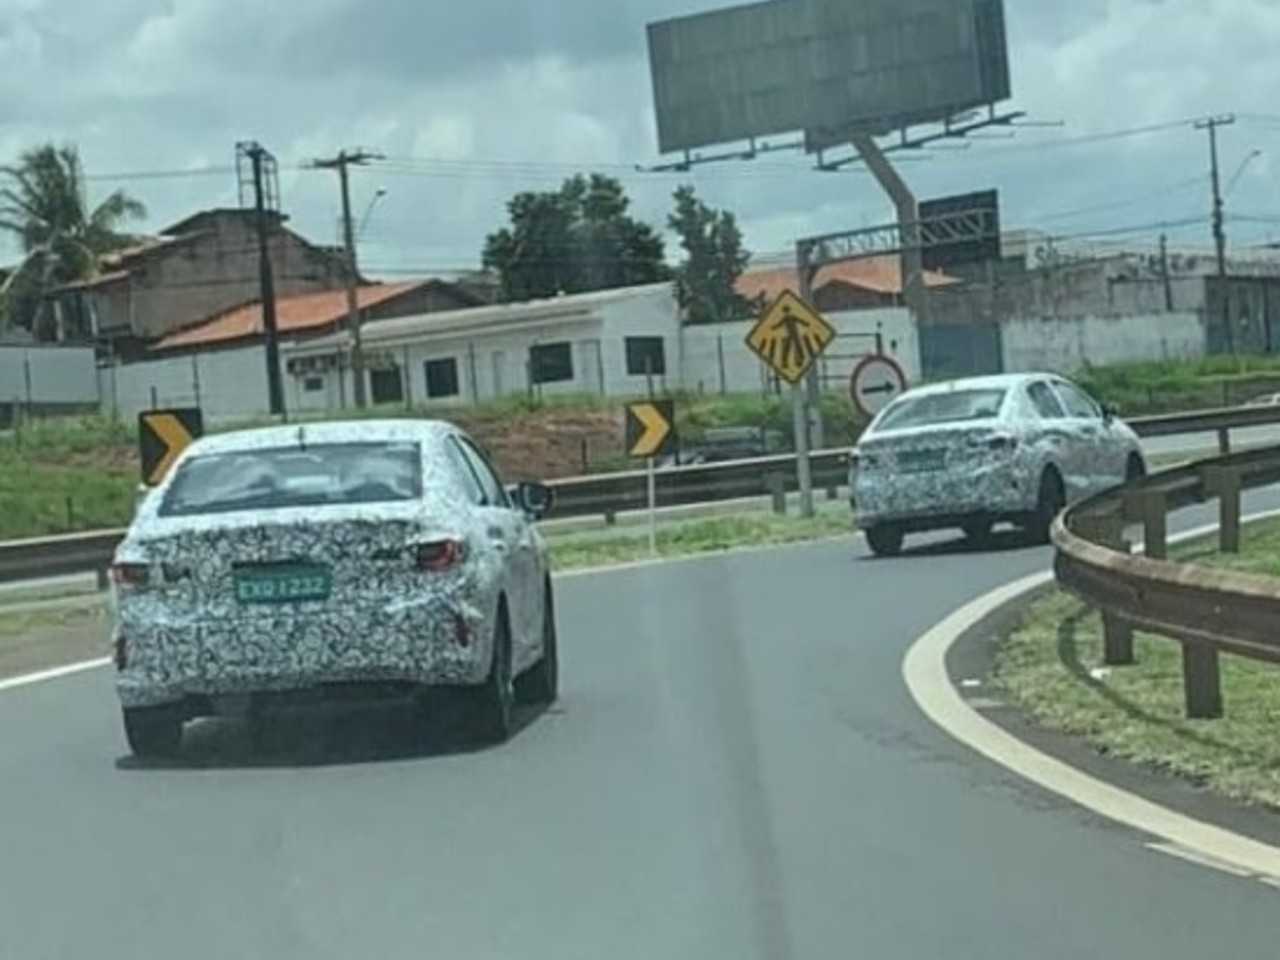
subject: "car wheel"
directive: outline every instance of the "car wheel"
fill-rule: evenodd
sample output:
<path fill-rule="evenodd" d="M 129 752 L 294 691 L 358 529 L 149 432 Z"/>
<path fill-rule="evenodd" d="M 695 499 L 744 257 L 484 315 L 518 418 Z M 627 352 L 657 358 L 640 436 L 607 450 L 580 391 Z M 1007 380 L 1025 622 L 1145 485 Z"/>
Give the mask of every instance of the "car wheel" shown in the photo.
<path fill-rule="evenodd" d="M 156 758 L 170 758 L 176 756 L 180 750 L 184 717 L 179 708 L 171 706 L 122 709 L 127 742 L 133 754 L 141 759 Z"/>
<path fill-rule="evenodd" d="M 1056 471 L 1047 469 L 1041 479 L 1036 511 L 1033 521 L 1029 528 L 1033 540 L 1039 544 L 1048 544 L 1051 540 L 1052 526 L 1058 515 L 1065 506 L 1066 500 L 1062 482 Z"/>
<path fill-rule="evenodd" d="M 486 742 L 501 743 L 508 739 L 512 729 L 514 698 L 510 629 L 506 609 L 501 608 L 495 628 L 494 647 L 489 674 L 483 684 L 474 690 L 474 724 L 477 732 Z"/>
<path fill-rule="evenodd" d="M 866 531 L 867 540 L 874 554 L 883 557 L 895 556 L 900 553 L 904 542 L 904 532 L 901 527 L 893 525 L 880 525 Z"/>
<path fill-rule="evenodd" d="M 519 702 L 533 704 L 547 704 L 555 702 L 558 696 L 558 646 L 552 585 L 548 583 L 545 589 L 542 648 L 542 659 L 516 681 L 516 695 Z"/>
<path fill-rule="evenodd" d="M 961 529 L 968 540 L 979 545 L 987 543 L 990 539 L 994 523 L 988 520 L 970 522 L 963 525 Z"/>

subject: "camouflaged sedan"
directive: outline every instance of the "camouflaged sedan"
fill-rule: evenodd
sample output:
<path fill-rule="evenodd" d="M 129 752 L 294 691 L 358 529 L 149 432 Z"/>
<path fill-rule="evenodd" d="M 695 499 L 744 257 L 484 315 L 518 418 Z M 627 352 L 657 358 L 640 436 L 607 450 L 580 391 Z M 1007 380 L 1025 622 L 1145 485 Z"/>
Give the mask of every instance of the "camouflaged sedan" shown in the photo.
<path fill-rule="evenodd" d="M 481 733 L 495 742 L 510 735 L 513 700 L 552 701 L 558 693 L 556 629 L 546 546 L 534 523 L 552 505 L 549 488 L 531 483 L 507 491 L 481 449 L 461 431 L 444 423 L 385 421 L 270 428 L 204 438 L 185 451 L 162 484 L 144 498 L 112 565 L 115 661 L 126 736 L 137 755 L 168 755 L 179 750 L 184 722 L 195 717 L 265 708 L 278 703 L 389 695 L 427 697 L 432 688 L 460 688 Z"/>
<path fill-rule="evenodd" d="M 1009 375 L 952 381 L 907 392 L 876 416 L 850 458 L 850 482 L 856 519 L 876 555 L 898 554 L 908 533 L 959 527 L 972 540 L 983 542 L 997 523 L 1010 522 L 1031 532 L 1038 541 L 1047 542 L 1053 519 L 1066 504 L 1142 475 L 1146 469 L 1137 434 L 1075 384 L 1054 375 Z"/>

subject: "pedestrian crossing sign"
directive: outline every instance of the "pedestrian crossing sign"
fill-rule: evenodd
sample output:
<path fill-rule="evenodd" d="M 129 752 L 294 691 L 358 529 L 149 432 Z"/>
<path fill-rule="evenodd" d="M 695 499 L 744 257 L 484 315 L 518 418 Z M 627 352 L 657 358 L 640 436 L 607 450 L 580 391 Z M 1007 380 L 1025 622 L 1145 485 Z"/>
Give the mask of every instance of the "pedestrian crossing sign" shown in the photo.
<path fill-rule="evenodd" d="M 791 291 L 785 291 L 763 314 L 747 338 L 747 345 L 768 367 L 782 379 L 793 385 L 799 384 L 836 337 L 836 331 L 817 310 Z"/>

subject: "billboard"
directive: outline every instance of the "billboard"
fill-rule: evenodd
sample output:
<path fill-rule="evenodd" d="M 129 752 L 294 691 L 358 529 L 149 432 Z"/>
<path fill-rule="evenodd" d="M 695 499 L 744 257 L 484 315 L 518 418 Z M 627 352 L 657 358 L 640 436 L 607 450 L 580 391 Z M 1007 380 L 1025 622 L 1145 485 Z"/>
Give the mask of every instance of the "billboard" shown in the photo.
<path fill-rule="evenodd" d="M 921 203 L 918 208 L 923 246 L 923 265 L 925 270 L 942 271 L 961 265 L 997 260 L 1001 257 L 1001 240 L 998 191 L 992 190 L 947 197 Z M 955 228 L 931 227 L 930 222 L 947 216 L 961 214 L 976 214 L 972 230 L 966 225 L 961 231 Z M 960 232 L 966 235 L 964 239 L 955 239 Z"/>
<path fill-rule="evenodd" d="M 647 29 L 660 152 L 667 153 L 797 131 L 815 132 L 818 142 L 856 126 L 880 134 L 911 125 L 938 122 L 967 110 L 1008 99 L 1010 88 L 1003 0 L 770 0 L 652 24 Z"/>

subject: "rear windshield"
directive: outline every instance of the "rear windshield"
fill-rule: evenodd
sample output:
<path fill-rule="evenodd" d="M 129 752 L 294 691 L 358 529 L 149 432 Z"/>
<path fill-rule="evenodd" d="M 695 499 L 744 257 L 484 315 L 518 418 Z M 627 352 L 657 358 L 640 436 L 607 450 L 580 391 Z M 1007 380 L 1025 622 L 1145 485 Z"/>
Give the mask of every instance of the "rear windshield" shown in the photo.
<path fill-rule="evenodd" d="M 196 457 L 185 462 L 176 473 L 159 508 L 160 516 L 181 516 L 298 507 L 384 503 L 416 499 L 422 495 L 422 472 L 420 446 L 414 443 L 352 443 L 232 452 Z"/>
<path fill-rule="evenodd" d="M 928 426 L 957 422 L 992 419 L 999 416 L 1007 391 L 1002 389 L 972 389 L 930 394 L 904 398 L 890 408 L 876 427 L 876 432 Z"/>

